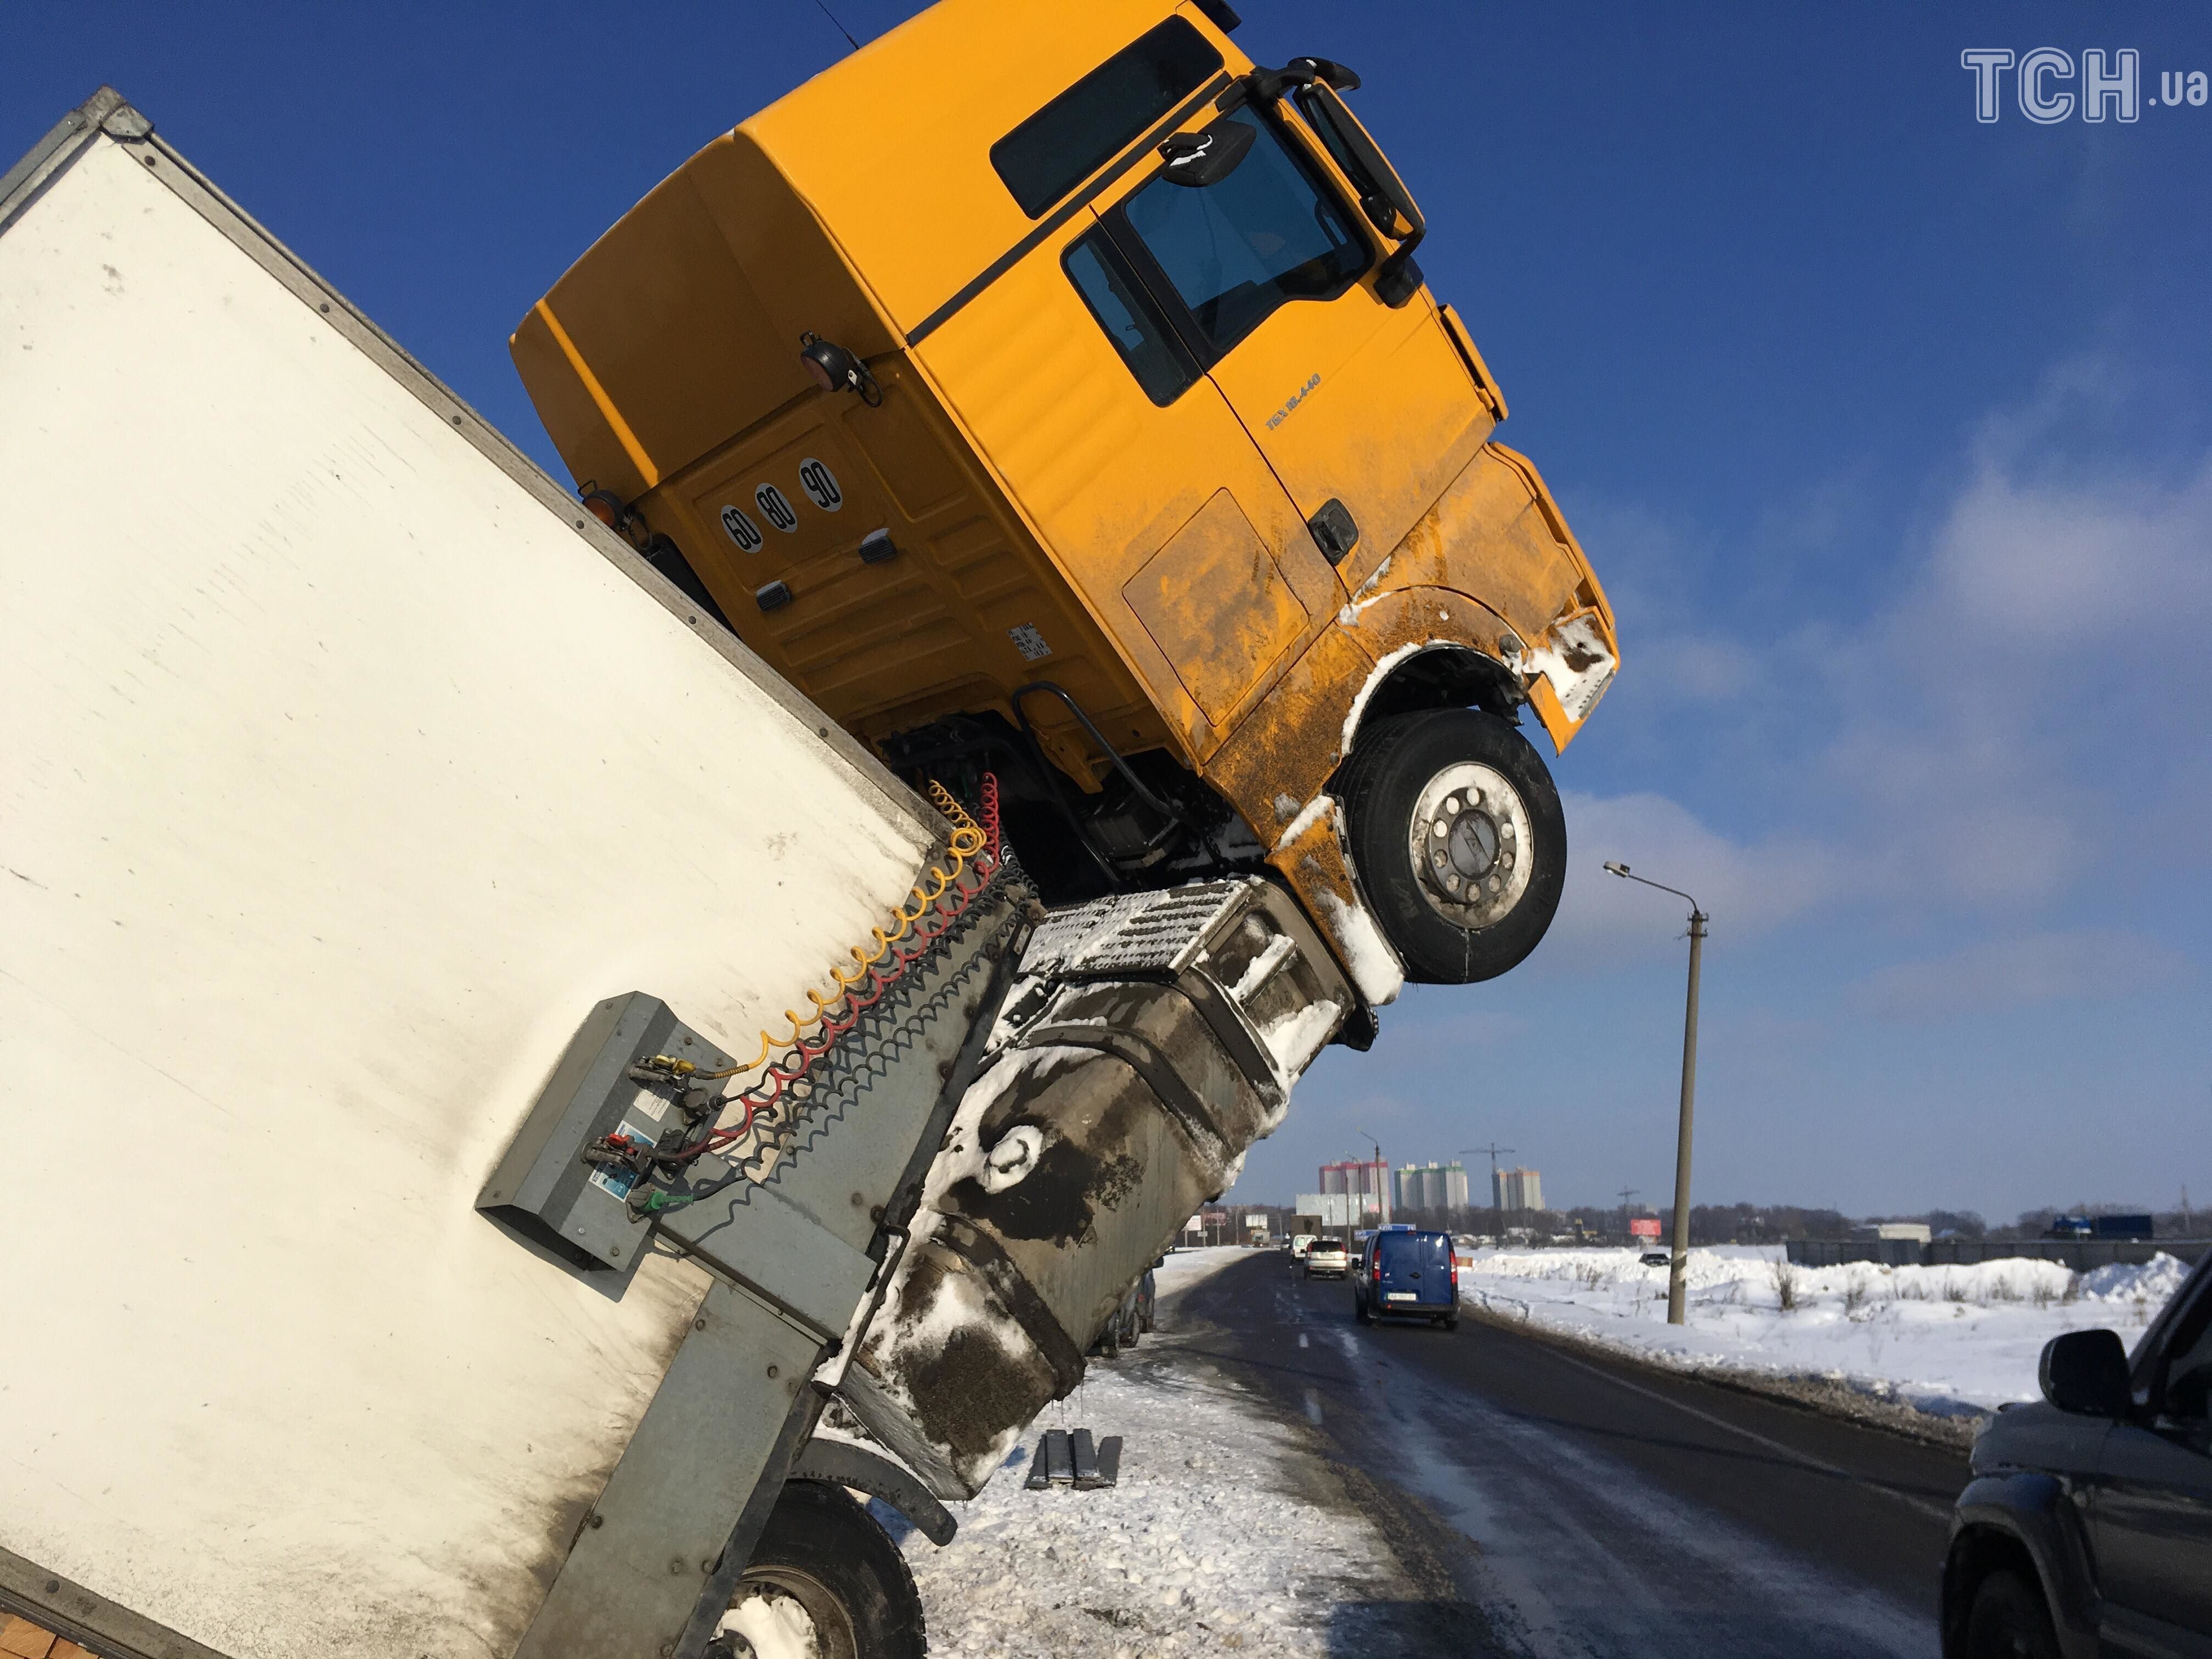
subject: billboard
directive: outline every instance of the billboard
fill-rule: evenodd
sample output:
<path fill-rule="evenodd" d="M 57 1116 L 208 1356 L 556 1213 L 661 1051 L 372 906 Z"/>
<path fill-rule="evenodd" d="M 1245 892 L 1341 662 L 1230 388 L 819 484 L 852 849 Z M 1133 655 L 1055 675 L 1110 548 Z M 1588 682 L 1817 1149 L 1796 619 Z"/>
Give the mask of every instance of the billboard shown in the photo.
<path fill-rule="evenodd" d="M 1656 1241 L 1662 1235 L 1662 1224 L 1657 1217 L 1632 1218 L 1629 1223 L 1629 1232 L 1632 1238 L 1647 1238 Z"/>

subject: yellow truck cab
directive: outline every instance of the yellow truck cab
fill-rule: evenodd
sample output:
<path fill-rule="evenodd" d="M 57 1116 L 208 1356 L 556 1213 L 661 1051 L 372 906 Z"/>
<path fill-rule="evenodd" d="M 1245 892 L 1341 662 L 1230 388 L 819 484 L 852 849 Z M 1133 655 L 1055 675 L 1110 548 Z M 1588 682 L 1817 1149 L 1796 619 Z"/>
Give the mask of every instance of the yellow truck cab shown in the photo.
<path fill-rule="evenodd" d="M 1000 774 L 1012 842 L 1053 902 L 1266 868 L 1294 891 L 1371 1004 L 1389 1000 L 1401 980 L 1476 981 L 1510 969 L 1541 939 L 1561 891 L 1565 826 L 1545 763 L 1517 727 L 1525 708 L 1564 750 L 1607 687 L 1619 659 L 1611 607 L 1534 467 L 1491 438 L 1506 405 L 1461 319 L 1423 285 L 1420 210 L 1346 103 L 1358 77 L 1322 58 L 1266 70 L 1237 50 L 1223 0 L 942 1 L 709 143 L 600 237 L 522 321 L 512 341 L 517 368 L 587 503 L 820 707 L 910 776 Z"/>

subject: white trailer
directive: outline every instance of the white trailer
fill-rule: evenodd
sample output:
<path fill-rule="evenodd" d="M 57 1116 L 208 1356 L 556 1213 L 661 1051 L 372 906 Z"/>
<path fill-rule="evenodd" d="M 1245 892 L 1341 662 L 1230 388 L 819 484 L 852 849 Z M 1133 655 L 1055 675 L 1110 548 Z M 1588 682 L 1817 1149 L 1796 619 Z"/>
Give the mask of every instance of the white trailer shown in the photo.
<path fill-rule="evenodd" d="M 793 1604 L 834 1653 L 919 1654 L 919 1610 L 859 1611 L 840 1575 L 902 1576 L 898 1555 L 842 1489 L 876 1491 L 943 1542 L 952 1522 L 935 1498 L 973 1492 L 1037 1405 L 1081 1376 L 1083 1346 L 1192 1202 L 1218 1194 L 1352 998 L 1285 893 L 1251 881 L 1056 919 L 1023 965 L 1035 910 L 1012 862 L 951 826 L 538 470 L 103 89 L 0 181 L 0 1126 L 15 1152 L 0 1192 L 0 1606 L 123 1659 L 475 1655 L 492 1659 L 690 1659 L 747 1653 L 748 1616 Z M 792 1049 L 786 1015 L 889 931 L 904 936 L 837 1041 Z M 738 1090 L 763 1048 L 800 1079 L 757 1115 Z M 1036 1222 L 1048 1190 L 1081 1222 L 1076 1248 Z M 819 1423 L 836 1389 L 854 1401 L 842 1439 Z M 1006 1194 L 1035 1166 L 1027 1211 Z"/>
<path fill-rule="evenodd" d="M 15 501 L 0 545 L 0 1122 L 22 1155 L 0 1206 L 15 1264 L 0 1280 L 0 1594 L 100 1647 L 163 1655 L 514 1654 L 579 1536 L 621 1530 L 595 1502 L 721 1300 L 750 1348 L 740 1369 L 772 1442 L 813 1368 L 823 1315 L 733 1290 L 696 1258 L 652 1249 L 626 1269 L 586 1273 L 476 1206 L 586 1015 L 620 994 L 646 991 L 734 1052 L 872 937 L 942 847 L 939 817 L 714 624 L 106 94 L 68 118 L 0 187 L 0 483 Z M 751 1483 L 646 1565 L 690 1611 Z M 617 1597 L 544 1650 L 652 1659 L 672 1634 Z M 726 1486 L 747 1460 L 703 1443 L 687 1478 Z M 679 1414 L 701 1435 L 730 1431 L 702 1407 Z"/>

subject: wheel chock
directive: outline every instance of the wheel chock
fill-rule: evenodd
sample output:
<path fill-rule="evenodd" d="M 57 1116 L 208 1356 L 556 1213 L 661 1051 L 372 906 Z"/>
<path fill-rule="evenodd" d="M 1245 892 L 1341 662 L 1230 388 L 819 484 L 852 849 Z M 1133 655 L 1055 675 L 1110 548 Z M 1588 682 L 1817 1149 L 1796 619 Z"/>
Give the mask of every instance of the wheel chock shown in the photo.
<path fill-rule="evenodd" d="M 1030 1460 L 1029 1472 L 1024 1482 L 1026 1490 L 1042 1490 L 1053 1485 L 1068 1485 L 1079 1491 L 1116 1486 L 1123 1437 L 1113 1435 L 1098 1440 L 1087 1427 L 1072 1431 L 1055 1429 L 1044 1432 Z"/>

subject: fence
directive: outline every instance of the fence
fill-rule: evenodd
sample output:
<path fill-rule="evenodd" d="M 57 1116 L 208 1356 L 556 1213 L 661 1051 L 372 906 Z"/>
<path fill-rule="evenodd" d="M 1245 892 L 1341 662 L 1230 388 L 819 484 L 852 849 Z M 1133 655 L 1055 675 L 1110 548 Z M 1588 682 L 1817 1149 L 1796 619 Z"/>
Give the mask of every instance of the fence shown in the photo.
<path fill-rule="evenodd" d="M 2013 1241 L 1953 1238 L 1923 1243 L 1909 1240 L 1790 1240 L 1786 1245 L 1789 1261 L 1797 1266 L 1826 1267 L 1862 1261 L 1896 1265 L 1970 1265 L 1987 1261 L 2025 1258 L 2059 1261 L 2081 1273 L 2116 1263 L 2142 1264 L 2162 1252 L 2193 1265 L 2212 1249 L 2212 1239 L 2041 1239 Z"/>
<path fill-rule="evenodd" d="M 1923 1251 L 1929 1247 L 1911 1239 L 1877 1239 L 1874 1240 L 1792 1240 L 1787 1242 L 1788 1260 L 1797 1266 L 1826 1267 L 1863 1261 L 1894 1265 L 1921 1265 L 1924 1259 Z"/>

